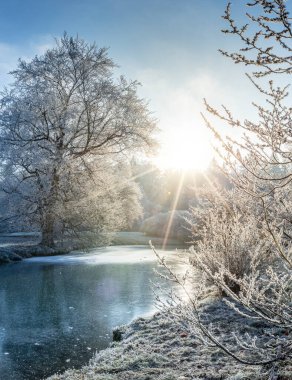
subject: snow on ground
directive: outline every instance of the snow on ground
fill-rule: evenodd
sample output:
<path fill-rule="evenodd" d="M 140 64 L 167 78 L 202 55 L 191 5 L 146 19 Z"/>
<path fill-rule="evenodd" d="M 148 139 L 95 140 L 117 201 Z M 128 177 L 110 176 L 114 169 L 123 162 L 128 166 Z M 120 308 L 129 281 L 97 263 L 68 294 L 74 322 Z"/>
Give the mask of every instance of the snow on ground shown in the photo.
<path fill-rule="evenodd" d="M 149 318 L 139 318 L 124 328 L 123 341 L 118 343 L 113 343 L 111 347 L 96 354 L 87 366 L 77 370 L 69 370 L 62 374 L 57 374 L 49 378 L 49 380 L 194 380 L 198 379 L 213 380 L 225 379 L 234 380 L 264 380 L 269 378 L 264 371 L 255 366 L 244 366 L 228 357 L 218 349 L 211 349 L 199 344 L 195 336 L 183 328 L 181 324 L 170 320 L 167 313 L 161 312 Z M 229 309 L 221 300 L 213 300 L 207 307 L 207 311 L 212 313 L 215 323 L 219 323 L 221 328 L 225 328 L 225 339 L 229 339 L 231 329 L 243 333 L 247 330 L 240 316 Z M 292 365 L 285 363 L 277 380 L 287 380 L 292 379 Z M 249 325 L 250 331 L 255 333 L 258 326 Z"/>

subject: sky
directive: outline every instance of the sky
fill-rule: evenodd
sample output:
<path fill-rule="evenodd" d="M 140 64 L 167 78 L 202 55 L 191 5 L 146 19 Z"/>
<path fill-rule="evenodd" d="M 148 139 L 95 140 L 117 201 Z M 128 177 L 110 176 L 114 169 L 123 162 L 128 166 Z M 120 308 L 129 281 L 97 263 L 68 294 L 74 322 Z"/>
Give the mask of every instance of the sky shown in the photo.
<path fill-rule="evenodd" d="M 54 44 L 54 37 L 60 37 L 65 31 L 70 35 L 77 35 L 91 43 L 95 41 L 99 47 L 109 47 L 109 55 L 119 66 L 115 74 L 123 74 L 129 79 L 138 80 L 143 85 L 139 89 L 139 95 L 147 100 L 160 129 L 161 153 L 165 161 L 170 161 L 176 151 L 181 155 L 190 150 L 194 152 L 190 159 L 194 161 L 209 161 L 211 156 L 209 145 L 210 138 L 200 114 L 204 109 L 203 98 L 207 98 L 210 103 L 217 106 L 225 103 L 239 118 L 254 114 L 250 105 L 252 99 L 257 96 L 254 88 L 244 76 L 244 68 L 234 64 L 219 54 L 218 48 L 232 50 L 238 48 L 238 41 L 222 34 L 220 30 L 225 26 L 221 17 L 226 4 L 224 0 L 26 0 L 0 0 L 0 88 L 12 81 L 7 73 L 15 67 L 20 57 L 28 60 L 34 56 L 43 52 Z M 233 0 L 233 7 L 236 18 L 242 23 L 243 17 L 242 0 Z"/>

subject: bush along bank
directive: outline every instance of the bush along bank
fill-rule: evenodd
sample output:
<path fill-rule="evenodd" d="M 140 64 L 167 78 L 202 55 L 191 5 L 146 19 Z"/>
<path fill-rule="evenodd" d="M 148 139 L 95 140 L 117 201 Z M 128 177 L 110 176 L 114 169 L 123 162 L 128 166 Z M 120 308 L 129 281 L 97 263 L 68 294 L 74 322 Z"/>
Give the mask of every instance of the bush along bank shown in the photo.
<path fill-rule="evenodd" d="M 246 366 L 235 361 L 223 353 L 220 349 L 200 344 L 185 320 L 171 317 L 172 313 L 162 311 L 149 318 L 140 318 L 134 321 L 129 325 L 114 330 L 114 337 L 119 342 L 113 342 L 110 348 L 96 353 L 89 364 L 79 369 L 71 369 L 62 374 L 56 374 L 50 377 L 49 380 L 191 380 L 201 379 L 210 380 L 226 379 L 231 380 L 264 380 L 269 378 L 268 370 L 255 366 Z M 259 326 L 257 322 L 251 320 L 247 326 L 242 316 L 232 310 L 220 299 L 209 300 L 204 306 L 206 314 L 213 313 L 214 328 L 226 330 L 225 341 L 232 339 L 231 329 L 241 334 L 254 333 L 260 328 L 270 330 L 268 325 Z M 292 365 L 288 363 L 282 363 L 278 371 L 278 380 L 291 380 Z"/>

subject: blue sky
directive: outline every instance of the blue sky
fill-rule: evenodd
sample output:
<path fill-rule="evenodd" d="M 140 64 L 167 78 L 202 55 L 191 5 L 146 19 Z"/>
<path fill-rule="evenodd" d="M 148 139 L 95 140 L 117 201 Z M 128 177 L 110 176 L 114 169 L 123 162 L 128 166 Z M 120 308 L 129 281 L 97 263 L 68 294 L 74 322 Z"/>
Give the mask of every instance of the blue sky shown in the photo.
<path fill-rule="evenodd" d="M 0 43 L 8 46 L 20 54 L 29 55 L 38 52 L 38 47 L 51 43 L 53 36 L 60 36 L 65 30 L 70 34 L 74 35 L 78 34 L 83 38 L 89 41 L 96 41 L 99 46 L 108 46 L 112 57 L 131 74 L 131 70 L 149 68 L 173 73 L 172 82 L 179 82 L 185 78 L 185 72 L 199 66 L 211 65 L 213 56 L 220 42 L 220 46 L 225 43 L 220 33 L 220 28 L 223 24 L 220 19 L 225 1 L 210 0 L 82 0 L 38 1 L 34 0 L 18 1 L 13 0 L 5 1 L 1 0 L 0 19 Z"/>
<path fill-rule="evenodd" d="M 0 0 L 0 87 L 9 82 L 7 74 L 16 64 L 19 57 L 29 59 L 36 54 L 40 54 L 53 44 L 53 37 L 60 37 L 65 30 L 71 35 L 78 35 L 89 42 L 96 41 L 97 45 L 109 47 L 109 54 L 120 67 L 116 72 L 125 74 L 127 78 L 136 79 L 143 85 L 139 91 L 142 96 L 149 100 L 149 106 L 158 120 L 162 133 L 161 138 L 168 150 L 175 148 L 167 140 L 179 141 L 176 136 L 188 135 L 190 130 L 189 140 L 195 139 L 197 143 L 207 139 L 200 113 L 203 109 L 202 99 L 206 97 L 212 104 L 219 105 L 223 103 L 227 105 L 239 116 L 244 117 L 250 111 L 249 103 L 257 93 L 244 76 L 244 68 L 235 65 L 218 54 L 218 48 L 233 49 L 237 44 L 236 40 L 223 35 L 220 30 L 224 25 L 221 18 L 226 2 L 222 0 L 61 0 Z M 235 0 L 233 8 L 238 18 L 242 20 L 242 0 Z"/>

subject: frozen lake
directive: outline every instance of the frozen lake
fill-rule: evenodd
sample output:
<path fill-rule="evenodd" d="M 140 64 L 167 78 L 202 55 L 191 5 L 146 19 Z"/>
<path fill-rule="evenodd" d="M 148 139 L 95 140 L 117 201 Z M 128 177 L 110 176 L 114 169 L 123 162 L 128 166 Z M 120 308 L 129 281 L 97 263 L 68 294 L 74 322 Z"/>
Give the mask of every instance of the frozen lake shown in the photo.
<path fill-rule="evenodd" d="M 64 256 L 33 258 L 14 264 L 0 266 L 0 378 L 7 380 L 36 380 L 71 367 L 79 367 L 87 363 L 96 351 L 107 347 L 112 340 L 112 329 L 118 325 L 125 324 L 140 316 L 144 316 L 155 312 L 154 299 L 150 281 L 161 282 L 160 278 L 152 271 L 157 265 L 155 256 L 149 247 L 142 246 L 116 246 L 96 250 L 86 253 L 76 253 Z"/>

